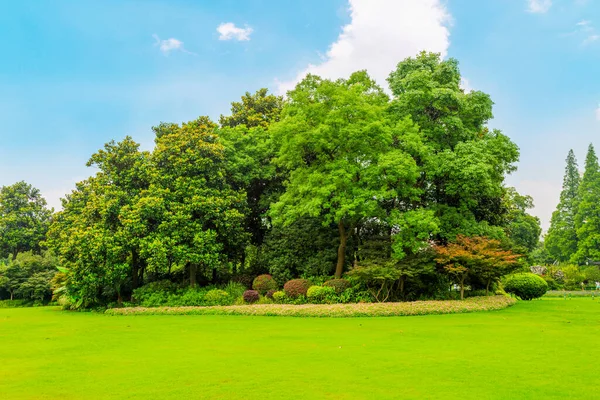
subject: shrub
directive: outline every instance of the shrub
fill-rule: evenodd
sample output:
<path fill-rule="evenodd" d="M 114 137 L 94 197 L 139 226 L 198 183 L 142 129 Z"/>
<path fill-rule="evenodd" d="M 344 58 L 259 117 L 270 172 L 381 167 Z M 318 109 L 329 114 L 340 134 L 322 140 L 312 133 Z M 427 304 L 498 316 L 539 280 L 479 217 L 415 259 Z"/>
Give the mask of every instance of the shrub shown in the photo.
<path fill-rule="evenodd" d="M 231 299 L 230 295 L 226 291 L 219 289 L 212 289 L 207 292 L 204 296 L 204 303 L 207 305 L 227 305 L 231 304 Z"/>
<path fill-rule="evenodd" d="M 264 294 L 270 290 L 277 290 L 278 288 L 277 282 L 273 278 L 270 274 L 263 274 L 255 278 L 252 284 L 252 288 L 257 291 L 261 294 Z"/>
<path fill-rule="evenodd" d="M 282 291 L 277 291 L 272 294 L 273 301 L 280 303 L 285 301 L 286 296 L 284 292 Z"/>
<path fill-rule="evenodd" d="M 286 295 L 291 298 L 296 298 L 300 296 L 306 296 L 310 283 L 307 279 L 294 279 L 287 282 L 284 286 L 284 290 Z"/>
<path fill-rule="evenodd" d="M 506 292 L 514 294 L 524 300 L 529 300 L 543 296 L 548 289 L 548 285 L 544 279 L 537 275 L 530 273 L 520 273 L 508 277 L 504 285 L 504 288 Z"/>
<path fill-rule="evenodd" d="M 330 299 L 336 295 L 336 291 L 334 287 L 326 286 L 311 286 L 307 292 L 307 296 L 309 300 L 313 302 L 316 301 L 321 302 L 329 297 Z"/>
<path fill-rule="evenodd" d="M 278 291 L 272 289 L 268 291 L 267 291 L 265 295 L 265 297 L 270 298 L 268 299 L 273 299 L 273 294 Z"/>
<path fill-rule="evenodd" d="M 239 297 L 243 296 L 243 294 L 247 288 L 242 284 L 238 282 L 231 281 L 223 288 L 229 295 L 232 299 L 236 299 Z"/>
<path fill-rule="evenodd" d="M 351 287 L 351 285 L 349 281 L 345 279 L 334 279 L 326 281 L 323 285 L 323 286 L 330 287 L 334 288 L 337 294 L 341 294 L 345 290 Z"/>
<path fill-rule="evenodd" d="M 250 303 L 254 303 L 258 301 L 260 297 L 260 295 L 258 291 L 254 290 L 246 290 L 243 295 L 243 298 L 245 302 Z"/>
<path fill-rule="evenodd" d="M 134 302 L 142 303 L 146 303 L 151 299 L 154 301 L 158 297 L 164 298 L 168 297 L 168 294 L 175 292 L 179 286 L 168 280 L 162 280 L 160 281 L 151 282 L 134 290 L 132 296 Z"/>

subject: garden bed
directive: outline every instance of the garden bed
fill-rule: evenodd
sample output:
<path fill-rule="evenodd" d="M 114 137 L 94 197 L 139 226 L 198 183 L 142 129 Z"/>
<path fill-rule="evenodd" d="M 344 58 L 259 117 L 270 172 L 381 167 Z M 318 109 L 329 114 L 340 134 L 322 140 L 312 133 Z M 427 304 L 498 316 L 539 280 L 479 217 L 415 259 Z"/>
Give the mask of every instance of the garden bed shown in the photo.
<path fill-rule="evenodd" d="M 546 292 L 545 297 L 560 298 L 565 297 L 600 297 L 600 291 L 592 290 L 580 291 L 582 290 L 573 291 L 554 290 Z"/>
<path fill-rule="evenodd" d="M 236 315 L 269 316 L 314 317 L 357 317 L 388 316 L 403 316 L 437 314 L 466 313 L 480 311 L 490 311 L 504 309 L 514 304 L 517 300 L 504 296 L 492 296 L 488 297 L 474 297 L 460 301 L 456 300 L 440 301 L 423 301 L 392 303 L 366 303 L 344 304 L 308 304 L 304 305 L 272 304 L 243 305 L 229 306 L 189 307 L 158 307 L 154 308 L 140 307 L 115 308 L 106 310 L 105 314 L 114 315 Z"/>

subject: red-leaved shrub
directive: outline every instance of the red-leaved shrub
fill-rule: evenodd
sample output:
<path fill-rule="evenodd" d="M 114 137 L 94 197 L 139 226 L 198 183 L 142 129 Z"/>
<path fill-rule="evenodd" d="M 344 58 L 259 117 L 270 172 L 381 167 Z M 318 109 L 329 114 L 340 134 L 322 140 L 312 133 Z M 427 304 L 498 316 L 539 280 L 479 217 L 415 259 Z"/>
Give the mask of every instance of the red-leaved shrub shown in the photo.
<path fill-rule="evenodd" d="M 259 300 L 260 294 L 259 296 L 259 292 L 255 290 L 246 290 L 243 295 L 243 298 L 245 302 L 250 303 L 254 303 Z"/>
<path fill-rule="evenodd" d="M 310 286 L 310 282 L 305 279 L 293 279 L 284 284 L 284 290 L 288 297 L 295 298 L 301 296 L 306 296 L 308 289 Z"/>

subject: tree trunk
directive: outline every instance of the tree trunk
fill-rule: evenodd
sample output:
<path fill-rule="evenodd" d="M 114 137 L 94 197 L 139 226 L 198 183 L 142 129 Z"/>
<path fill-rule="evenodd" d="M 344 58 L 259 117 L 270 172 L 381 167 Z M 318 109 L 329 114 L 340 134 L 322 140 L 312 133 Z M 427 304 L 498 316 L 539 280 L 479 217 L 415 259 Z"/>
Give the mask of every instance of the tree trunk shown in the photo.
<path fill-rule="evenodd" d="M 191 288 L 196 286 L 196 282 L 197 266 L 194 264 L 190 263 L 189 266 L 189 280 Z"/>
<path fill-rule="evenodd" d="M 18 254 L 18 250 L 16 247 L 13 251 L 12 258 L 13 261 L 15 261 Z"/>
<path fill-rule="evenodd" d="M 345 261 L 345 255 L 347 239 L 347 235 L 343 221 L 339 220 L 338 226 L 340 237 L 340 243 L 338 248 L 337 267 L 336 265 L 335 278 L 340 279 L 342 275 Z"/>
<path fill-rule="evenodd" d="M 139 280 L 138 282 L 139 274 L 138 276 L 139 262 L 139 258 L 136 251 L 132 250 L 131 254 L 132 274 L 132 288 L 135 289 L 139 286 Z"/>
<path fill-rule="evenodd" d="M 403 300 L 404 298 L 404 288 L 405 278 L 406 277 L 402 276 L 400 278 L 400 285 L 399 289 L 402 297 Z"/>
<path fill-rule="evenodd" d="M 463 276 L 460 281 L 460 288 L 461 300 L 464 300 L 464 283 L 465 277 Z"/>
<path fill-rule="evenodd" d="M 10 300 L 13 301 L 13 291 L 10 291 Z"/>
<path fill-rule="evenodd" d="M 486 296 L 489 296 L 489 288 L 491 281 L 491 279 L 488 279 L 486 287 Z"/>

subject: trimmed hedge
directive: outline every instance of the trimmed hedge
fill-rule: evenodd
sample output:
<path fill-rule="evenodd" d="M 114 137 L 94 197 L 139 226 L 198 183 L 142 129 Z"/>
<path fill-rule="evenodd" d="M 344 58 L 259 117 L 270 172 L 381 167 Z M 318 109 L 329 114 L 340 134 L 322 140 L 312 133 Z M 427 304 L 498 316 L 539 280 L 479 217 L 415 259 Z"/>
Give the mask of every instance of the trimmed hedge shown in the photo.
<path fill-rule="evenodd" d="M 260 295 L 258 291 L 254 290 L 248 290 L 244 292 L 243 297 L 244 301 L 248 303 L 254 303 L 258 301 L 260 297 Z"/>
<path fill-rule="evenodd" d="M 252 288 L 260 293 L 264 295 L 266 293 L 271 290 L 278 290 L 278 285 L 271 275 L 267 274 L 263 274 L 256 277 L 252 284 Z"/>
<path fill-rule="evenodd" d="M 320 301 L 324 300 L 328 296 L 333 296 L 337 293 L 334 287 L 326 286 L 310 286 L 307 292 L 307 296 L 309 300 L 314 301 Z"/>
<path fill-rule="evenodd" d="M 466 313 L 481 311 L 490 311 L 504 309 L 516 303 L 515 299 L 504 296 L 488 296 L 484 297 L 473 297 L 465 300 L 429 301 L 422 301 L 395 303 L 364 303 L 319 305 L 313 304 L 299 305 L 277 304 L 261 304 L 234 306 L 193 307 L 171 307 L 149 308 L 137 307 L 108 309 L 105 313 L 111 315 L 231 315 L 272 316 L 311 317 L 363 317 L 386 316 L 401 316 L 439 314 Z"/>
<path fill-rule="evenodd" d="M 292 298 L 296 298 L 300 296 L 306 296 L 309 287 L 311 286 L 309 281 L 305 279 L 293 279 L 284 284 L 284 289 L 285 293 L 288 297 Z"/>
<path fill-rule="evenodd" d="M 337 294 L 341 294 L 345 290 L 351 287 L 351 283 L 348 280 L 344 279 L 334 279 L 326 281 L 323 285 L 323 286 L 329 287 L 333 287 L 335 290 Z"/>
<path fill-rule="evenodd" d="M 530 300 L 541 297 L 548 291 L 548 285 L 546 281 L 538 275 L 531 273 L 520 273 L 508 277 L 504 284 L 504 289 L 506 292 L 514 294 L 523 300 Z"/>

